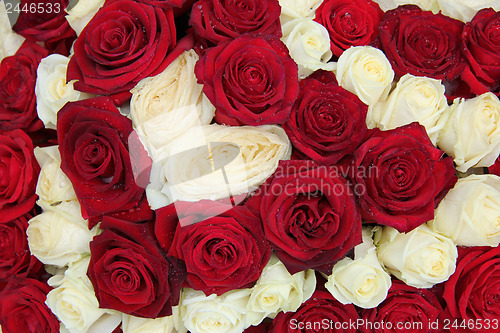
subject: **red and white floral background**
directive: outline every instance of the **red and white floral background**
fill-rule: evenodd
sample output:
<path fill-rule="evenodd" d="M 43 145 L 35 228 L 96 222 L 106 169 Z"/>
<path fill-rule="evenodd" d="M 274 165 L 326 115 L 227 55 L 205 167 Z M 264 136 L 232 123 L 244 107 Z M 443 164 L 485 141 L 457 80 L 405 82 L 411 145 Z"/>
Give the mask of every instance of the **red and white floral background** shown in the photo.
<path fill-rule="evenodd" d="M 362 0 L 25 0 L 0 2 L 0 332 L 22 332 L 497 332 L 500 322 L 500 0 L 464 0 L 380 1 Z"/>

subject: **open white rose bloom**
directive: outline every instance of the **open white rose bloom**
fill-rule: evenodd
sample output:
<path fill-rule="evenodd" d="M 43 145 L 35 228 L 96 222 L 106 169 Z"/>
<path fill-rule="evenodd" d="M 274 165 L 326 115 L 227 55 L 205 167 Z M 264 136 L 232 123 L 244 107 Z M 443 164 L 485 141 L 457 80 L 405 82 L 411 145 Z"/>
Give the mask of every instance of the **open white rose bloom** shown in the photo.
<path fill-rule="evenodd" d="M 383 130 L 393 129 L 416 121 L 425 127 L 431 141 L 436 145 L 439 133 L 444 128 L 449 113 L 447 112 L 449 107 L 445 95 L 445 86 L 438 80 L 406 74 L 398 82 L 396 86 L 390 93 L 388 97 L 376 104 L 367 118 L 367 124 L 371 127 L 377 127 Z"/>
<path fill-rule="evenodd" d="M 500 100 L 493 93 L 486 93 L 467 100 L 461 99 L 456 99 L 449 109 L 450 115 L 444 128 L 440 133 L 438 141 L 438 146 L 449 155 L 454 157 L 454 162 L 456 163 L 458 171 L 465 172 L 472 167 L 487 167 L 492 165 L 500 154 Z"/>
<path fill-rule="evenodd" d="M 251 290 L 251 293 L 248 304 L 247 320 L 253 325 L 258 325 L 266 317 L 273 318 L 280 312 L 296 311 L 301 304 L 311 297 L 316 287 L 316 278 L 314 270 L 301 271 L 292 275 L 288 272 L 282 262 L 274 255 L 273 255 L 263 271 L 259 279 Z"/>
<path fill-rule="evenodd" d="M 339 58 L 337 64 L 336 74 L 339 85 L 351 92 L 357 95 L 362 102 L 370 106 L 374 105 L 381 99 L 387 96 L 390 90 L 394 77 L 394 72 L 385 54 L 380 50 L 370 46 L 360 46 L 356 47 L 352 47 L 343 52 Z"/>
<path fill-rule="evenodd" d="M 130 104 L 130 113 L 134 126 L 138 133 L 141 140 L 154 157 L 156 150 L 170 143 L 191 128 L 210 124 L 216 110 L 202 91 L 203 86 L 197 83 L 194 73 L 194 67 L 199 57 L 194 50 L 186 51 L 177 58 L 161 73 L 156 76 L 143 79 L 131 90 L 133 95 Z"/>
<path fill-rule="evenodd" d="M 497 0 L 436 0 L 439 6 L 439 8 L 442 14 L 465 22 L 469 22 L 474 16 L 478 11 L 484 8 L 492 8 L 497 11 L 500 10 L 500 2 Z"/>
<path fill-rule="evenodd" d="M 15 33 L 11 28 L 7 11 L 6 7 L 4 2 L 0 2 L 0 61 L 4 58 L 12 55 L 16 53 L 17 49 L 21 46 L 25 39 L 25 38 Z"/>
<path fill-rule="evenodd" d="M 354 304 L 362 308 L 372 308 L 378 306 L 387 296 L 388 291 L 391 286 L 391 281 L 390 276 L 382 267 L 377 256 L 377 250 L 373 242 L 371 228 L 363 228 L 363 243 L 355 247 L 354 252 L 354 259 L 349 258 L 345 258 L 334 265 L 332 273 L 328 276 L 328 280 L 325 285 L 328 291 L 340 302 L 344 304 Z"/>
<path fill-rule="evenodd" d="M 490 246 L 495 247 L 500 244 L 500 177 L 493 175 L 471 175 L 465 178 L 459 179 L 454 188 L 448 192 L 448 193 L 436 209 L 434 220 L 428 223 L 429 227 L 435 231 L 447 236 L 451 238 L 455 244 L 462 246 Z"/>
<path fill-rule="evenodd" d="M 66 82 L 66 74 L 69 58 L 58 54 L 52 54 L 47 57 L 42 59 L 37 70 L 37 80 L 35 88 L 35 93 L 37 97 L 37 112 L 39 117 L 43 122 L 46 128 L 56 129 L 57 121 L 57 112 L 68 102 L 86 99 L 91 97 L 91 95 L 75 90 L 73 86 L 75 81 Z"/>
<path fill-rule="evenodd" d="M 266 125 L 258 127 L 245 126 L 235 127 L 214 124 L 201 127 L 192 128 L 169 145 L 159 150 L 154 158 L 151 173 L 151 183 L 147 186 L 146 191 L 149 203 L 155 209 L 165 206 L 177 200 L 192 201 L 205 199 L 216 200 L 253 191 L 260 185 L 276 170 L 279 160 L 289 159 L 291 154 L 291 145 L 284 131 L 281 127 L 273 125 Z"/>
<path fill-rule="evenodd" d="M 438 283 L 445 281 L 454 273 L 456 261 L 458 255 L 456 246 L 451 239 L 433 231 L 425 224 L 424 224 L 407 233 L 399 233 L 396 229 L 385 226 L 376 231 L 374 238 L 375 243 L 377 247 L 377 253 L 380 261 L 390 273 L 407 284 L 417 288 L 429 288 Z"/>
<path fill-rule="evenodd" d="M 321 4 L 324 0 L 278 0 L 281 7 L 281 13 L 280 20 L 282 24 L 283 24 L 290 20 L 297 18 L 301 18 L 314 19 L 316 10 Z"/>
<path fill-rule="evenodd" d="M 105 0 L 79 0 L 75 6 L 68 11 L 66 18 L 73 30 L 79 35 L 84 28 L 101 7 L 104 5 Z"/>

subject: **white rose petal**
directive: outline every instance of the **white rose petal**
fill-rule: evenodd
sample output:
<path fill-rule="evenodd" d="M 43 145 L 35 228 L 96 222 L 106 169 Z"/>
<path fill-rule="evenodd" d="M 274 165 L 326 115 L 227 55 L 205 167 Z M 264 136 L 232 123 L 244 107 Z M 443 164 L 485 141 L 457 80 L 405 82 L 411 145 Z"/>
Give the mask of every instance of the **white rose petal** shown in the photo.
<path fill-rule="evenodd" d="M 394 75 L 391 65 L 383 52 L 380 50 L 370 46 L 358 46 L 356 47 L 351 47 L 342 53 L 338 60 L 336 74 L 339 85 L 351 92 L 357 95 L 362 102 L 370 106 L 375 105 L 381 98 L 385 98 L 390 90 Z"/>
<path fill-rule="evenodd" d="M 147 198 L 152 208 L 156 209 L 167 205 L 177 200 L 194 201 L 205 199 L 216 200 L 253 191 L 259 186 L 276 170 L 279 160 L 289 159 L 291 154 L 291 145 L 284 131 L 280 126 L 268 125 L 256 127 L 246 126 L 231 127 L 215 124 L 191 129 L 168 146 L 159 151 L 153 162 L 150 178 L 151 182 L 146 189 Z"/>
<path fill-rule="evenodd" d="M 130 105 L 130 112 L 133 123 L 141 139 L 145 145 L 154 154 L 155 150 L 168 144 L 194 126 L 209 125 L 214 116 L 215 109 L 203 92 L 203 86 L 198 83 L 193 69 L 199 57 L 193 49 L 185 52 L 178 57 L 161 73 L 156 76 L 143 79 L 131 90 L 133 94 Z"/>
<path fill-rule="evenodd" d="M 76 80 L 67 83 L 66 78 L 66 74 L 69 58 L 58 54 L 52 54 L 47 57 L 42 59 L 37 70 L 37 77 L 35 91 L 37 102 L 37 112 L 39 117 L 47 128 L 57 129 L 57 113 L 67 102 L 81 100 L 91 97 L 91 95 L 80 92 L 74 89 L 73 85 Z"/>
<path fill-rule="evenodd" d="M 212 294 L 206 297 L 203 292 L 185 288 L 183 291 L 182 302 L 180 307 L 182 320 L 186 328 L 193 333 L 240 333 L 249 326 L 246 319 L 245 313 L 250 294 L 250 289 L 244 289 L 231 291 L 219 296 Z"/>
<path fill-rule="evenodd" d="M 64 172 L 60 169 L 61 159 L 58 146 L 43 147 L 45 148 L 37 147 L 33 150 L 41 169 L 39 176 L 35 193 L 39 196 L 39 201 L 43 201 L 49 204 L 54 204 L 63 201 L 77 200 L 77 198 L 71 182 Z"/>
<path fill-rule="evenodd" d="M 0 2 L 0 62 L 3 58 L 14 55 L 26 39 L 14 32 L 11 28 L 9 19 L 5 5 L 5 2 Z"/>
<path fill-rule="evenodd" d="M 439 205 L 435 212 L 435 216 L 434 220 L 428 223 L 429 227 L 435 231 L 447 236 L 453 240 L 456 245 L 463 246 L 488 246 L 497 247 L 500 243 L 500 177 L 493 175 L 488 175 L 471 175 L 465 178 L 459 179 L 454 188 L 449 191 Z"/>
<path fill-rule="evenodd" d="M 439 6 L 437 0 L 372 0 L 377 3 L 378 3 L 383 11 L 387 11 L 396 8 L 401 5 L 412 4 L 417 5 L 423 10 L 427 11 L 431 11 L 435 14 L 439 12 Z"/>
<path fill-rule="evenodd" d="M 297 18 L 301 18 L 314 19 L 316 10 L 321 4 L 324 0 L 278 0 L 281 7 L 281 11 L 280 20 L 282 24 L 283 24 L 290 20 Z"/>
<path fill-rule="evenodd" d="M 302 271 L 292 275 L 287 270 L 281 261 L 274 255 L 273 255 L 253 288 L 251 289 L 251 293 L 248 305 L 247 319 L 250 324 L 256 326 L 266 317 L 274 318 L 280 312 L 296 311 L 300 306 L 304 302 L 311 297 L 315 289 L 316 281 L 314 270 Z"/>
<path fill-rule="evenodd" d="M 450 115 L 444 128 L 440 133 L 438 140 L 438 146 L 449 155 L 454 157 L 454 161 L 457 166 L 457 170 L 461 172 L 465 172 L 472 167 L 487 167 L 492 165 L 500 154 L 500 100 L 493 94 L 489 92 L 468 100 L 458 99 L 457 98 L 449 110 Z"/>
<path fill-rule="evenodd" d="M 407 74 L 402 77 L 386 99 L 378 102 L 373 108 L 367 123 L 370 128 L 377 127 L 383 130 L 390 130 L 416 121 L 425 127 L 432 142 L 436 144 L 440 132 L 444 127 L 446 123 L 448 115 L 448 106 L 445 94 L 445 88 L 441 81 L 425 77 L 419 77 Z"/>
<path fill-rule="evenodd" d="M 107 311 L 99 308 L 99 304 L 94 292 L 93 286 L 86 274 L 90 259 L 90 255 L 78 261 L 72 264 L 66 271 L 63 276 L 55 276 L 49 279 L 48 284 L 55 288 L 49 292 L 45 303 L 64 325 L 67 330 L 72 333 L 79 333 L 92 332 L 92 327 Z M 115 325 L 108 332 L 110 332 L 118 325 L 115 320 Z"/>
<path fill-rule="evenodd" d="M 354 304 L 362 308 L 372 308 L 377 306 L 384 301 L 391 286 L 391 279 L 389 274 L 385 272 L 380 263 L 377 256 L 377 250 L 373 243 L 371 229 L 363 228 L 363 242 L 355 247 L 354 260 L 350 258 L 345 258 L 334 265 L 331 275 L 328 276 L 328 280 L 325 284 L 326 289 L 342 304 Z"/>
<path fill-rule="evenodd" d="M 78 36 L 81 32 L 92 18 L 96 14 L 100 7 L 104 5 L 105 0 L 79 0 L 75 7 L 71 8 L 66 16 L 66 18 L 70 25 Z"/>
<path fill-rule="evenodd" d="M 376 232 L 374 237 L 378 255 L 380 261 L 390 273 L 408 285 L 418 288 L 429 288 L 438 283 L 446 281 L 455 271 L 456 260 L 458 255 L 456 247 L 451 239 L 433 231 L 426 225 L 424 224 L 407 233 L 399 233 L 396 229 L 386 226 L 380 229 Z"/>
<path fill-rule="evenodd" d="M 141 333 L 145 332 L 150 333 L 184 333 L 188 331 L 184 326 L 180 318 L 180 312 L 178 307 L 174 306 L 172 309 L 172 315 L 170 316 L 162 317 L 154 319 L 142 318 L 123 314 L 122 319 L 122 327 L 123 333 Z"/>
<path fill-rule="evenodd" d="M 440 9 L 443 15 L 451 17 L 462 21 L 463 22 L 468 22 L 472 20 L 472 19 L 478 11 L 484 8 L 492 8 L 496 11 L 500 11 L 500 1 L 496 0 L 437 0 Z"/>
<path fill-rule="evenodd" d="M 313 72 L 320 69 L 332 71 L 336 68 L 336 63 L 328 63 L 332 56 L 330 48 L 330 39 L 327 29 L 320 24 L 310 19 L 298 18 L 290 21 L 282 25 L 282 30 L 283 36 L 281 39 L 290 51 L 290 55 L 297 64 L 299 69 L 298 73 L 300 78 L 304 78 Z"/>
<path fill-rule="evenodd" d="M 89 243 L 100 230 L 97 226 L 88 231 L 88 222 L 81 217 L 81 209 L 78 201 L 68 201 L 52 206 L 41 206 L 44 210 L 42 214 L 37 215 L 30 220 L 27 230 L 28 241 L 31 253 L 37 257 L 42 263 L 51 265 L 64 266 L 80 259 L 84 256 L 90 253 Z"/>

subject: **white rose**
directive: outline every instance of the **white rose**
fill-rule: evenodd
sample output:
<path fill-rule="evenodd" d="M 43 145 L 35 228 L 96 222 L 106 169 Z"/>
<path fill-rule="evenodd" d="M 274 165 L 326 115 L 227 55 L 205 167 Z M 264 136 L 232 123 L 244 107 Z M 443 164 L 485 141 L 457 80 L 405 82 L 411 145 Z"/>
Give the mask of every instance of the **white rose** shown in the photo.
<path fill-rule="evenodd" d="M 450 114 L 446 124 L 438 139 L 438 146 L 449 155 L 454 157 L 454 161 L 457 166 L 457 170 L 461 172 L 465 172 L 472 167 L 487 167 L 492 165 L 500 154 L 500 100 L 493 94 L 489 92 L 468 100 L 456 99 L 449 109 Z"/>
<path fill-rule="evenodd" d="M 300 306 L 304 302 L 311 297 L 315 289 L 316 281 L 314 270 L 302 271 L 292 275 L 287 270 L 281 261 L 274 255 L 273 255 L 253 288 L 251 289 L 251 293 L 248 305 L 247 319 L 250 324 L 256 326 L 266 317 L 274 318 L 280 312 L 296 311 Z"/>
<path fill-rule="evenodd" d="M 389 93 L 394 76 L 394 72 L 389 62 L 384 53 L 380 50 L 370 46 L 359 46 L 355 47 L 351 47 L 342 53 L 338 60 L 336 74 L 339 85 L 351 92 L 357 95 L 362 102 L 370 106 L 375 105 L 380 99 L 385 97 Z"/>
<path fill-rule="evenodd" d="M 80 92 L 74 89 L 73 85 L 76 80 L 67 83 L 66 78 L 66 74 L 69 58 L 58 54 L 52 54 L 47 57 L 42 59 L 37 70 L 37 77 L 35 91 L 37 102 L 37 112 L 39 117 L 47 128 L 57 129 L 57 113 L 67 102 L 85 99 L 91 96 L 85 93 Z"/>
<path fill-rule="evenodd" d="M 443 15 L 445 15 L 462 21 L 463 22 L 468 22 L 472 20 L 472 19 L 478 11 L 484 8 L 492 8 L 497 11 L 500 11 L 500 1 L 496 0 L 437 0 L 438 4 Z"/>
<path fill-rule="evenodd" d="M 250 289 L 233 290 L 220 296 L 213 294 L 206 296 L 203 292 L 185 288 L 183 291 L 182 302 L 180 307 L 182 320 L 186 328 L 192 333 L 240 333 L 249 326 L 246 321 L 246 307 L 249 300 Z"/>
<path fill-rule="evenodd" d="M 22 44 L 24 42 L 25 38 L 18 34 L 14 32 L 11 28 L 9 19 L 5 5 L 5 2 L 0 2 L 0 62 L 4 57 L 13 56 Z"/>
<path fill-rule="evenodd" d="M 172 309 L 172 315 L 170 316 L 162 317 L 154 319 L 143 318 L 122 314 L 122 327 L 123 333 L 141 333 L 145 332 L 150 333 L 184 333 L 188 331 L 184 326 L 180 318 L 180 312 L 178 307 L 174 306 Z"/>
<path fill-rule="evenodd" d="M 282 24 L 283 24 L 290 20 L 297 18 L 301 18 L 314 19 L 316 10 L 321 4 L 324 0 L 278 0 L 281 7 L 281 13 L 280 20 Z"/>
<path fill-rule="evenodd" d="M 407 74 L 402 77 L 386 99 L 381 101 L 374 106 L 369 119 L 367 117 L 367 122 L 370 128 L 377 127 L 383 130 L 390 130 L 416 121 L 425 127 L 432 142 L 436 144 L 440 132 L 444 127 L 446 123 L 448 114 L 448 106 L 445 94 L 445 88 L 441 81 L 425 77 L 419 77 Z"/>
<path fill-rule="evenodd" d="M 133 123 L 143 143 L 152 151 L 168 144 L 194 126 L 209 125 L 214 115 L 215 109 L 203 92 L 203 86 L 198 84 L 193 70 L 199 57 L 193 49 L 185 52 L 178 57 L 161 73 L 156 76 L 143 79 L 131 90 L 133 94 L 130 105 L 130 112 Z"/>
<path fill-rule="evenodd" d="M 51 265 L 64 266 L 80 259 L 84 256 L 90 253 L 89 243 L 100 230 L 97 226 L 88 231 L 88 222 L 81 217 L 81 209 L 78 201 L 69 201 L 67 202 L 62 202 L 54 206 L 46 205 L 42 205 L 43 213 L 37 215 L 30 220 L 27 230 L 28 242 L 31 253 L 37 257 L 42 263 Z"/>
<path fill-rule="evenodd" d="M 87 256 L 69 266 L 63 276 L 55 276 L 49 279 L 48 284 L 55 288 L 47 294 L 46 304 L 64 325 L 69 332 L 73 333 L 96 332 L 94 325 L 100 319 L 112 322 L 108 325 L 108 330 L 100 330 L 99 332 L 105 333 L 110 332 L 117 326 L 121 319 L 121 315 L 108 316 L 103 317 L 108 311 L 100 308 L 91 283 L 86 274 L 91 256 Z"/>
<path fill-rule="evenodd" d="M 355 247 L 354 252 L 354 260 L 350 258 L 345 258 L 334 265 L 331 275 L 328 276 L 328 280 L 325 284 L 326 289 L 342 304 L 354 304 L 359 307 L 364 308 L 372 308 L 377 306 L 384 301 L 391 286 L 391 279 L 389 274 L 385 272 L 380 263 L 377 256 L 377 250 L 373 243 L 371 229 L 363 228 L 363 243 Z"/>
<path fill-rule="evenodd" d="M 79 35 L 84 28 L 101 7 L 104 5 L 105 0 L 79 0 L 75 6 L 68 11 L 68 15 L 66 15 L 66 18 L 73 30 Z"/>
<path fill-rule="evenodd" d="M 44 201 L 49 204 L 54 204 L 63 201 L 77 200 L 77 198 L 71 182 L 64 172 L 60 169 L 61 159 L 58 146 L 43 147 L 45 148 L 37 147 L 33 150 L 41 169 L 39 176 L 35 193 L 39 196 L 39 201 Z"/>
<path fill-rule="evenodd" d="M 279 160 L 289 159 L 291 154 L 291 145 L 284 131 L 280 126 L 268 125 L 256 127 L 246 126 L 232 127 L 214 124 L 190 129 L 182 136 L 175 140 L 168 146 L 158 150 L 158 155 L 154 158 L 150 178 L 151 182 L 146 189 L 147 198 L 152 208 L 156 209 L 167 205 L 177 200 L 194 201 L 205 199 L 216 200 L 239 194 L 247 193 L 256 189 L 276 170 Z"/>
<path fill-rule="evenodd" d="M 298 73 L 300 78 L 304 78 L 313 72 L 320 69 L 332 71 L 336 68 L 336 63 L 328 63 L 332 56 L 330 48 L 330 38 L 327 29 L 320 24 L 312 20 L 303 18 L 296 18 L 282 25 L 282 30 L 283 36 L 281 39 L 290 51 L 290 55 L 297 64 L 299 69 Z"/>
<path fill-rule="evenodd" d="M 451 238 L 457 246 L 488 246 L 497 247 L 500 243 L 500 177 L 493 175 L 486 175 L 471 175 L 465 178 L 459 179 L 454 188 L 449 191 L 439 205 L 435 212 L 434 220 L 428 223 L 429 227 L 435 231 L 447 236 Z"/>
<path fill-rule="evenodd" d="M 439 13 L 439 6 L 437 0 L 372 0 L 378 3 L 383 11 L 387 11 L 396 8 L 401 5 L 411 4 L 418 5 L 422 10 L 429 11 L 433 11 L 433 13 Z"/>
<path fill-rule="evenodd" d="M 438 283 L 446 281 L 455 271 L 456 260 L 458 255 L 456 247 L 451 239 L 433 231 L 426 225 L 424 224 L 407 233 L 399 233 L 396 229 L 386 226 L 380 229 L 376 232 L 374 237 L 379 259 L 390 273 L 408 285 L 418 288 L 429 288 Z"/>

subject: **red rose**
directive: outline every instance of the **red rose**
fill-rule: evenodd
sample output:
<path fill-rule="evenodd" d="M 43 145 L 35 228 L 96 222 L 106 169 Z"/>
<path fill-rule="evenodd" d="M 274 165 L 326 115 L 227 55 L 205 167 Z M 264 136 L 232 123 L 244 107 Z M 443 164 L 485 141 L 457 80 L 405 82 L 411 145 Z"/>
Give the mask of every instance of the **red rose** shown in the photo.
<path fill-rule="evenodd" d="M 340 304 L 328 291 L 315 291 L 315 293 L 294 312 L 280 312 L 275 318 L 269 331 L 271 333 L 304 332 L 338 332 L 355 333 L 358 331 L 349 323 L 356 323 L 359 318 L 355 308 L 352 304 Z M 336 328 L 336 324 L 341 326 Z"/>
<path fill-rule="evenodd" d="M 446 304 L 445 312 L 453 319 L 458 319 L 458 327 L 450 327 L 452 332 L 485 332 L 492 328 L 496 331 L 500 326 L 500 247 L 493 248 L 489 247 L 458 247 L 459 253 L 455 273 L 444 284 L 443 298 Z M 474 325 L 464 328 L 459 325 L 463 322 L 468 323 L 473 321 Z M 478 326 L 480 322 L 483 326 Z"/>
<path fill-rule="evenodd" d="M 281 8 L 277 0 L 248 0 L 236 1 L 214 0 L 200 0 L 194 4 L 191 14 L 190 21 L 195 33 L 201 40 L 216 44 L 222 41 L 233 39 L 244 33 L 252 33 L 262 35 L 273 35 L 278 37 L 282 36 L 279 17 L 281 12 Z"/>
<path fill-rule="evenodd" d="M 498 176 L 500 176 L 500 157 L 498 157 L 495 162 L 492 166 L 488 167 L 488 173 L 490 174 L 494 174 Z"/>
<path fill-rule="evenodd" d="M 67 81 L 78 80 L 75 84 L 75 89 L 86 92 L 104 95 L 114 95 L 118 102 L 122 102 L 131 96 L 129 90 L 144 78 L 161 73 L 182 50 L 171 53 L 176 43 L 176 32 L 173 13 L 172 9 L 164 9 L 130 0 L 108 0 L 87 25 L 74 44 L 74 54 L 69 63 L 67 73 Z"/>
<path fill-rule="evenodd" d="M 21 129 L 8 132 L 0 132 L 0 223 L 8 222 L 24 215 L 33 209 L 37 197 L 35 193 L 36 186 L 40 169 L 33 152 L 33 145 L 31 139 Z"/>
<path fill-rule="evenodd" d="M 195 72 L 199 82 L 204 85 L 203 91 L 216 108 L 215 120 L 219 123 L 230 125 L 248 125 L 281 124 L 287 120 L 299 89 L 298 80 L 298 68 L 296 64 L 290 57 L 286 47 L 276 36 L 269 36 L 259 37 L 251 35 L 243 35 L 233 40 L 221 43 L 215 47 L 208 49 L 204 56 L 196 63 Z"/>
<path fill-rule="evenodd" d="M 82 214 L 84 218 L 97 217 L 108 214 L 114 214 L 120 218 L 137 221 L 143 221 L 151 218 L 152 214 L 145 197 L 145 191 L 143 186 L 139 186 L 134 176 L 134 169 L 143 170 L 142 164 L 149 164 L 150 160 L 142 145 L 134 145 L 133 149 L 129 147 L 130 137 L 134 134 L 131 120 L 121 114 L 109 97 L 98 97 L 81 101 L 67 103 L 58 113 L 57 132 L 62 162 L 61 168 L 72 182 L 75 192 L 82 207 Z M 130 153 L 135 154 L 132 160 Z"/>
<path fill-rule="evenodd" d="M 497 12 L 491 8 L 486 8 L 477 12 L 472 21 L 467 23 L 463 31 L 462 40 L 462 48 L 469 65 L 463 73 L 462 78 L 470 87 L 472 92 L 478 95 L 490 91 L 494 91 L 498 94 L 500 86 L 500 34 L 498 31 L 500 24 L 500 12 Z"/>
<path fill-rule="evenodd" d="M 12 277 L 8 282 L 4 289 L 0 292 L 0 325 L 3 333 L 37 333 L 41 332 L 52 333 L 58 333 L 60 328 L 58 319 L 56 317 L 45 304 L 46 296 L 51 289 L 46 283 L 33 279 L 23 279 Z"/>
<path fill-rule="evenodd" d="M 291 274 L 310 268 L 329 274 L 335 262 L 344 257 L 353 247 L 361 242 L 361 219 L 354 201 L 354 197 L 345 181 L 338 173 L 334 167 L 320 166 L 312 161 L 299 160 L 295 161 L 281 161 L 276 171 L 259 190 L 258 194 L 248 200 L 245 204 L 255 210 L 259 211 L 263 221 L 265 236 L 272 246 L 273 250 Z"/>
<path fill-rule="evenodd" d="M 178 305 L 182 283 L 185 278 L 185 266 L 175 258 L 166 258 L 156 243 L 153 232 L 154 227 L 152 221 L 144 223 L 134 223 L 110 217 L 104 217 L 100 227 L 104 229 L 102 234 L 96 236 L 90 244 L 91 258 L 87 274 L 92 282 L 100 307 L 117 310 L 135 316 L 147 318 L 154 318 L 172 315 L 172 306 Z"/>
<path fill-rule="evenodd" d="M 2 60 L 0 66 L 0 130 L 23 129 L 28 132 L 33 132 L 42 128 L 43 124 L 37 115 L 35 89 L 37 70 L 40 60 L 48 55 L 48 51 L 36 44 L 29 42 L 25 42 L 13 56 L 7 57 Z"/>
<path fill-rule="evenodd" d="M 309 77 L 301 82 L 301 88 L 289 119 L 283 126 L 293 145 L 296 149 L 309 158 L 319 163 L 330 164 L 335 163 L 347 154 L 351 153 L 358 147 L 367 131 L 366 118 L 368 106 L 361 102 L 357 96 L 339 86 L 336 82 L 328 83 L 323 83 L 313 77 Z"/>
<path fill-rule="evenodd" d="M 452 188 L 457 180 L 453 163 L 452 157 L 443 157 L 444 152 L 434 147 L 429 138 L 424 127 L 415 122 L 389 131 L 373 130 L 372 136 L 354 152 L 353 165 L 349 166 L 348 175 L 354 178 L 355 190 L 362 213 L 363 221 L 373 223 L 390 226 L 401 232 L 408 232 L 433 218 L 435 208 L 448 190 Z"/>
<path fill-rule="evenodd" d="M 369 0 L 325 0 L 316 11 L 315 21 L 321 24 L 328 30 L 330 37 L 331 52 L 338 58 L 346 49 L 352 46 L 361 46 L 371 44 L 378 34 L 378 25 L 384 13 L 376 2 Z"/>
<path fill-rule="evenodd" d="M 421 10 L 417 5 L 404 5 L 385 13 L 379 27 L 379 38 L 381 47 L 390 62 L 397 76 L 402 76 L 407 73 L 418 76 L 425 76 L 441 80 L 452 80 L 459 76 L 466 66 L 461 52 L 460 39 L 464 25 L 462 22 L 443 15 Z"/>
<path fill-rule="evenodd" d="M 23 278 L 30 276 L 35 278 L 44 272 L 43 264 L 35 257 L 30 254 L 26 232 L 28 225 L 28 221 L 33 215 L 27 214 L 6 223 L 0 223 L 0 279 L 6 279 L 12 276 L 16 276 Z"/>
<path fill-rule="evenodd" d="M 429 290 L 423 289 L 419 289 L 409 286 L 398 280 L 393 280 L 392 285 L 385 300 L 375 308 L 361 311 L 362 313 L 363 324 L 360 328 L 360 332 L 367 333 L 386 333 L 399 332 L 428 333 L 441 332 L 441 325 L 443 324 L 444 312 L 436 295 Z M 379 324 L 379 327 L 375 326 L 374 324 Z M 379 323 L 384 323 L 383 327 Z M 402 327 L 399 325 L 407 325 Z"/>
<path fill-rule="evenodd" d="M 72 45 L 77 36 L 75 32 L 71 27 L 65 17 L 67 14 L 64 9 L 68 6 L 69 0 L 54 0 L 49 2 L 45 0 L 20 0 L 20 6 L 21 10 L 18 18 L 12 29 L 29 40 L 36 42 L 44 42 L 47 49 L 55 53 L 59 53 L 67 56 Z"/>
<path fill-rule="evenodd" d="M 196 290 L 201 290 L 207 295 L 215 293 L 219 295 L 231 290 L 251 287 L 258 278 L 269 260 L 271 252 L 263 233 L 260 219 L 244 206 L 231 206 L 208 200 L 203 200 L 195 203 L 187 203 L 185 211 L 181 206 L 181 214 L 186 214 L 180 220 L 168 255 L 181 259 L 186 263 L 187 274 L 186 285 Z M 160 238 L 160 244 L 164 242 Z"/>

